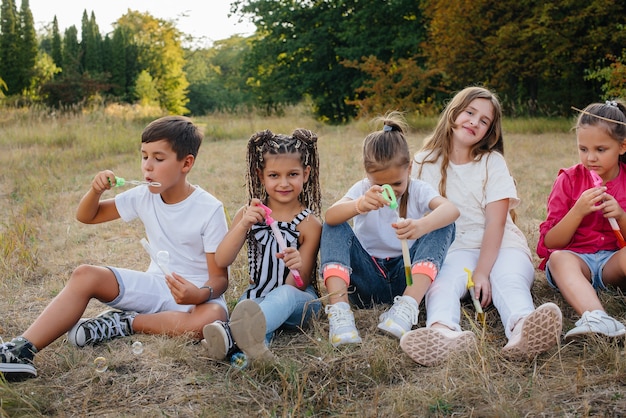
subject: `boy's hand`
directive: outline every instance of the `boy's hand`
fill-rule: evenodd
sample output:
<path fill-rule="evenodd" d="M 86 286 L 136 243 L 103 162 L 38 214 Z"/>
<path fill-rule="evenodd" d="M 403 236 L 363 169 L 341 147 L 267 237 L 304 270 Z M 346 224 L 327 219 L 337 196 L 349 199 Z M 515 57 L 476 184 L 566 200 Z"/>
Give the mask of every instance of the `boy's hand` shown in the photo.
<path fill-rule="evenodd" d="M 113 184 L 115 184 L 116 178 L 113 172 L 109 170 L 105 170 L 98 173 L 94 178 L 91 185 L 92 189 L 97 195 L 101 195 L 105 191 L 111 189 Z"/>
<path fill-rule="evenodd" d="M 198 300 L 199 296 L 198 287 L 181 276 L 174 272 L 170 275 L 167 275 L 165 278 L 167 285 L 176 303 L 183 305 L 196 305 L 205 301 L 203 300 Z"/>

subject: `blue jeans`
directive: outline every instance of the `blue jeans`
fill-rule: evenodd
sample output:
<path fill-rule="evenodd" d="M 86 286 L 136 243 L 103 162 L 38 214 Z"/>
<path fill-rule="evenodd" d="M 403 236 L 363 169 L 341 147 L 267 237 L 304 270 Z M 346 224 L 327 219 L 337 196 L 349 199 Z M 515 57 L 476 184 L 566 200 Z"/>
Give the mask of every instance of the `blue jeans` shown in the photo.
<path fill-rule="evenodd" d="M 358 307 L 363 308 L 382 303 L 391 304 L 395 296 L 403 295 L 406 287 L 405 271 L 402 255 L 393 258 L 379 259 L 371 256 L 362 246 L 348 222 L 333 226 L 324 223 L 322 233 L 320 249 L 322 270 L 328 264 L 339 264 L 348 268 L 350 274 L 349 299 L 351 303 Z M 455 236 L 455 223 L 429 233 L 416 240 L 410 249 L 412 264 L 422 261 L 431 261 L 439 271 L 442 263 Z"/>
<path fill-rule="evenodd" d="M 282 327 L 296 329 L 305 325 L 309 321 L 312 316 L 317 314 L 321 308 L 321 304 L 312 286 L 308 286 L 305 291 L 300 290 L 293 286 L 289 285 L 282 285 L 272 290 L 265 296 L 261 298 L 251 299 L 258 303 L 266 319 L 266 343 L 269 344 L 276 330 Z M 239 300 L 245 299 L 245 294 Z"/>

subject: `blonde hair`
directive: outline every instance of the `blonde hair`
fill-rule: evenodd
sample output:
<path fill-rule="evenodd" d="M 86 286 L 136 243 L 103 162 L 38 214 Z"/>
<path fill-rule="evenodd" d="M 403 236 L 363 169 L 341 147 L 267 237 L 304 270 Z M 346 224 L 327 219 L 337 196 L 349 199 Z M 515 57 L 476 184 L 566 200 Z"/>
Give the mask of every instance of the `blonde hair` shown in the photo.
<path fill-rule="evenodd" d="M 483 138 L 470 148 L 470 157 L 478 161 L 484 155 L 494 151 L 504 154 L 502 131 L 502 108 L 496 94 L 483 87 L 467 87 L 456 94 L 446 106 L 432 134 L 426 138 L 422 151 L 429 151 L 421 163 L 417 162 L 420 166 L 417 175 L 421 176 L 423 164 L 434 163 L 442 156 L 441 171 L 441 181 L 439 185 L 439 193 L 445 197 L 446 193 L 447 172 L 452 144 L 453 131 L 456 127 L 455 120 L 469 105 L 474 99 L 484 99 L 489 100 L 493 108 L 493 117 L 489 129 Z"/>

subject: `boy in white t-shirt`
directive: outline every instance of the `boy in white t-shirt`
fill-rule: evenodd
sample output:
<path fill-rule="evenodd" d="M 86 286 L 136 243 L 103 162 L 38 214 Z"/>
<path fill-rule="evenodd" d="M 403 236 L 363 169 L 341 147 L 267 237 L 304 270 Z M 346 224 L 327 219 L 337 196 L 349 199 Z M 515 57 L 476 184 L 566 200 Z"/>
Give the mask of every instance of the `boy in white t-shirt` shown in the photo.
<path fill-rule="evenodd" d="M 223 295 L 228 285 L 228 270 L 217 266 L 214 260 L 214 252 L 228 229 L 222 203 L 206 191 L 187 182 L 187 175 L 193 166 L 202 140 L 202 133 L 187 117 L 169 116 L 153 121 L 143 130 L 141 149 L 143 178 L 149 183 L 126 191 L 113 198 L 100 200 L 103 193 L 116 184 L 116 177 L 111 170 L 98 172 L 78 206 L 76 218 L 85 224 L 97 224 L 120 218 L 128 222 L 138 217 L 144 224 L 146 235 L 154 252 L 166 250 L 169 254 L 168 268 L 171 273 L 166 275 L 153 260 L 146 272 L 110 267 L 83 265 L 76 268 L 64 288 L 21 336 L 0 345 L 0 371 L 8 377 L 37 376 L 33 363 L 34 355 L 68 331 L 68 341 L 79 347 L 95 344 L 135 333 L 178 335 L 190 333 L 200 340 L 203 326 L 214 321 L 227 319 L 227 311 Z M 114 308 L 90 319 L 80 319 L 92 297 Z"/>

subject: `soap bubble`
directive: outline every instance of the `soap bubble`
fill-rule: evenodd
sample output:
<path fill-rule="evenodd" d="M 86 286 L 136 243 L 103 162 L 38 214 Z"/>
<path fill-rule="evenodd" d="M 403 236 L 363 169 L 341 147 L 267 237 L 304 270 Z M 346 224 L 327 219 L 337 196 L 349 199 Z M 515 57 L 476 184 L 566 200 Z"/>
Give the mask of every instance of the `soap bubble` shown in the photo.
<path fill-rule="evenodd" d="M 232 366 L 238 369 L 242 369 L 246 367 L 248 363 L 248 360 L 246 355 L 242 352 L 238 352 L 234 354 L 233 354 L 231 358 L 231 362 L 230 362 Z"/>
<path fill-rule="evenodd" d="M 108 368 L 107 359 L 103 357 L 98 357 L 94 359 L 95 371 L 99 373 L 101 373 L 105 372 Z"/>
<path fill-rule="evenodd" d="M 132 345 L 132 353 L 136 355 L 138 355 L 142 354 L 144 349 L 142 343 L 139 341 L 135 341 Z"/>
<path fill-rule="evenodd" d="M 157 261 L 158 263 L 163 265 L 166 266 L 169 264 L 170 259 L 169 252 L 164 250 L 160 250 L 162 251 L 158 251 L 157 256 Z"/>

